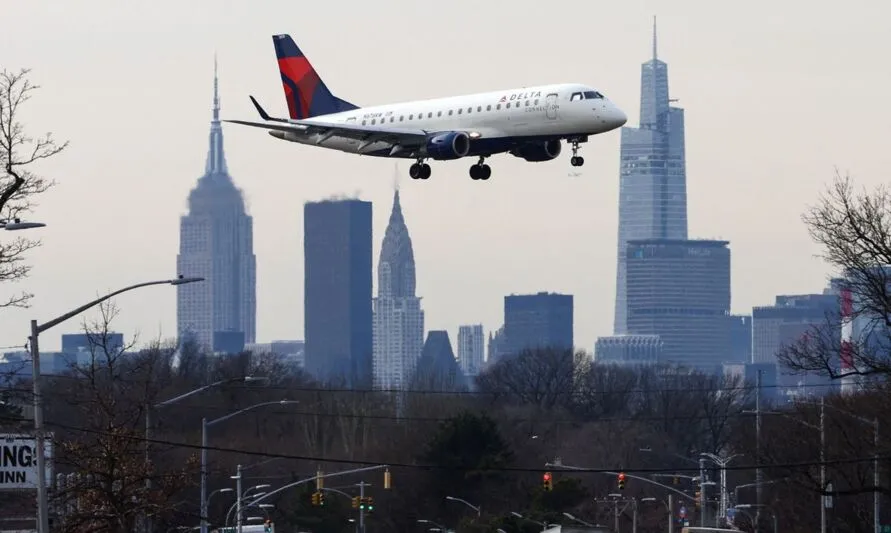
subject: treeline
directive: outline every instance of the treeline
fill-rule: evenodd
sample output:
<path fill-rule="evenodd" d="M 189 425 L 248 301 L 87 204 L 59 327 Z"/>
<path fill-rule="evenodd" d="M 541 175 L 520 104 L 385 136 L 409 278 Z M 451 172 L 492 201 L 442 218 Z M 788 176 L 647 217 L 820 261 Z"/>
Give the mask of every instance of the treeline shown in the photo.
<path fill-rule="evenodd" d="M 614 475 L 544 467 L 548 463 L 632 474 L 668 485 L 690 496 L 674 498 L 697 524 L 699 510 L 692 500 L 701 452 L 732 456 L 727 484 L 733 499 L 736 486 L 754 483 L 756 464 L 764 468 L 763 500 L 784 528 L 819 528 L 819 435 L 814 405 L 765 406 L 762 422 L 760 456 L 755 441 L 755 386 L 736 377 L 708 375 L 671 367 L 622 367 L 595 364 L 584 354 L 558 350 L 531 350 L 495 364 L 475 381 L 475 391 L 353 391 L 319 383 L 270 354 L 211 357 L 186 347 L 180 351 L 160 345 L 138 352 L 104 343 L 110 324 L 93 328 L 92 363 L 44 380 L 47 429 L 55 433 L 57 474 L 73 474 L 52 493 L 57 532 L 140 531 L 145 516 L 151 516 L 155 531 L 199 524 L 198 489 L 202 418 L 208 419 L 208 493 L 233 486 L 237 465 L 243 466 L 243 486 L 270 485 L 265 491 L 314 475 L 376 464 L 391 464 L 393 489 L 384 491 L 382 471 L 331 479 L 325 486 L 356 495 L 360 480 L 373 484 L 365 493 L 375 498 L 376 508 L 368 520 L 369 531 L 403 531 L 418 527 L 417 520 L 427 520 L 463 531 L 537 531 L 541 526 L 511 516 L 512 511 L 545 523 L 567 523 L 566 512 L 589 522 L 612 525 L 613 506 L 600 501 L 618 491 Z M 889 421 L 889 390 L 877 387 L 853 397 L 826 399 L 827 471 L 836 494 L 830 520 L 835 531 L 865 531 L 872 526 L 872 430 L 843 412 Z M 311 506 L 312 482 L 270 499 L 274 509 L 253 509 L 248 516 L 270 516 L 283 531 L 352 532 L 354 512 L 348 499 L 329 492 L 324 509 Z M 664 504 L 639 504 L 639 531 L 665 531 L 667 516 Z M 212 526 L 223 526 L 235 496 L 227 490 L 212 497 L 208 515 Z M 667 489 L 631 478 L 622 494 L 627 497 L 667 499 Z M 217 381 L 224 383 L 164 407 L 157 404 Z M 708 486 L 708 521 L 715 523 L 718 491 Z M 735 503 L 755 503 L 754 489 L 742 488 Z M 554 491 L 542 490 L 542 473 L 554 472 Z M 256 404 L 267 404 L 215 424 L 217 419 Z M 481 508 L 481 515 L 447 497 L 462 498 Z M 27 428 L 28 421 L 7 412 L 7 422 Z M 718 482 L 720 473 L 709 463 L 708 479 Z M 147 411 L 152 424 L 149 442 L 145 440 Z M 13 388 L 27 395 L 27 382 Z M 630 527 L 630 511 L 620 519 Z"/>

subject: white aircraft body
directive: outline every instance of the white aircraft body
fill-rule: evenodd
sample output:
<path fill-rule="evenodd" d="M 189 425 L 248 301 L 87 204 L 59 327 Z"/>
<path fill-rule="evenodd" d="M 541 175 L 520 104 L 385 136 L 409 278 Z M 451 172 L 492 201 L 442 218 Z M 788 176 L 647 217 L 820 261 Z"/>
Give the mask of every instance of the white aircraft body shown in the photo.
<path fill-rule="evenodd" d="M 415 159 L 408 172 L 413 179 L 429 179 L 432 170 L 426 160 L 450 160 L 477 156 L 478 162 L 470 167 L 470 177 L 475 180 L 488 180 L 492 171 L 484 161 L 493 154 L 508 153 L 531 162 L 549 161 L 559 157 L 564 139 L 572 146 L 571 166 L 583 166 L 584 158 L 578 155 L 579 144 L 587 142 L 589 136 L 611 131 L 625 124 L 627 116 L 598 90 L 582 84 L 557 84 L 361 108 L 333 95 L 289 35 L 275 35 L 273 38 L 290 118 L 272 118 L 251 95 L 252 101 L 264 122 L 229 120 L 225 122 L 264 128 L 274 137 L 293 142 L 363 155 Z"/>

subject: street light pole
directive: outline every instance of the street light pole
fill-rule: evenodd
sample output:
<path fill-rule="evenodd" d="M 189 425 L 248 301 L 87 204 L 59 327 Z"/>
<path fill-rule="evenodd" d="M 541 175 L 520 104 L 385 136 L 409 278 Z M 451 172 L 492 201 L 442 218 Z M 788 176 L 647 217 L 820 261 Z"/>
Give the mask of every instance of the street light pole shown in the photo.
<path fill-rule="evenodd" d="M 37 483 L 38 533 L 50 533 L 49 526 L 48 498 L 47 491 L 44 424 L 43 413 L 43 401 L 41 392 L 40 371 L 39 334 L 107 300 L 125 292 L 145 287 L 157 285 L 172 285 L 176 286 L 205 280 L 202 278 L 186 278 L 181 276 L 174 279 L 145 282 L 126 287 L 107 294 L 43 324 L 38 324 L 37 320 L 31 320 L 29 341 L 32 361 L 32 386 L 34 409 L 34 429 L 36 444 L 38 478 Z"/>
<path fill-rule="evenodd" d="M 477 512 L 478 519 L 481 515 L 481 506 L 476 506 L 463 499 L 455 497 L 450 496 L 446 496 L 445 499 L 451 501 L 455 501 L 463 504 L 469 507 Z"/>
<path fill-rule="evenodd" d="M 209 421 L 205 418 L 202 418 L 201 470 L 201 489 L 200 493 L 201 533 L 207 533 L 208 528 L 206 487 L 207 477 L 207 431 L 209 427 L 230 419 L 236 416 L 264 406 L 296 404 L 300 402 L 297 401 L 282 400 L 273 402 L 264 402 L 252 405 L 219 418 Z M 238 478 L 240 484 L 240 464 L 239 469 Z"/>
<path fill-rule="evenodd" d="M 154 405 L 146 405 L 145 412 L 145 456 L 144 460 L 146 475 L 145 483 L 146 493 L 148 494 L 152 487 L 152 482 L 151 478 L 148 474 L 150 462 L 151 436 L 151 432 L 153 425 L 152 414 L 153 410 L 165 407 L 179 402 L 188 398 L 216 387 L 232 383 L 245 383 L 259 381 L 268 381 L 270 378 L 264 377 L 245 376 L 241 378 L 235 378 L 220 380 L 195 389 L 170 399 L 158 403 Z M 145 518 L 145 533 L 151 533 L 151 517 L 147 515 Z"/>

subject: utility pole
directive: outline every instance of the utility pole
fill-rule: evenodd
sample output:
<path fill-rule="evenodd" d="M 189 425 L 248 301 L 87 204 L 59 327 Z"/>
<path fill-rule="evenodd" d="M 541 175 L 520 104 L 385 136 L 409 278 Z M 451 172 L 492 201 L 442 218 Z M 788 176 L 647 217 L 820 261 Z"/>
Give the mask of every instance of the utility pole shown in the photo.
<path fill-rule="evenodd" d="M 636 498 L 632 498 L 632 533 L 637 533 L 638 515 L 638 501 Z"/>
<path fill-rule="evenodd" d="M 757 504 L 755 519 L 753 524 L 755 533 L 759 533 L 760 513 L 762 502 L 762 491 L 761 446 L 761 432 L 762 428 L 761 419 L 762 374 L 762 370 L 758 368 L 756 376 L 756 449 L 756 506 Z"/>
<path fill-rule="evenodd" d="M 619 525 L 619 521 L 620 515 L 618 505 L 618 499 L 614 499 L 614 529 L 615 533 L 620 533 Z"/>
<path fill-rule="evenodd" d="M 669 493 L 668 496 L 668 533 L 674 533 L 674 498 L 673 494 Z"/>
<path fill-rule="evenodd" d="M 827 529 L 827 495 L 825 494 L 827 481 L 826 478 L 825 452 L 826 448 L 825 437 L 825 396 L 820 396 L 820 420 L 819 424 L 820 434 L 820 479 L 821 489 L 820 493 L 821 521 L 821 533 L 826 533 Z"/>
<path fill-rule="evenodd" d="M 878 417 L 875 417 L 873 421 L 874 427 L 874 457 L 873 461 L 874 479 L 873 501 L 874 525 L 874 533 L 880 533 L 881 529 L 880 520 L 880 498 L 879 487 L 880 483 L 879 466 L 879 422 Z"/>
<path fill-rule="evenodd" d="M 707 503 L 706 491 L 705 464 L 705 458 L 699 458 L 700 478 L 700 527 L 706 527 Z"/>
<path fill-rule="evenodd" d="M 237 498 L 236 503 L 236 533 L 242 533 L 242 465 L 238 464 L 237 466 L 236 483 L 236 494 Z"/>
<path fill-rule="evenodd" d="M 364 523 L 365 514 L 364 505 L 360 505 L 359 516 L 359 533 L 365 533 L 365 521 Z M 357 484 L 360 489 L 360 502 L 364 502 L 365 494 L 364 490 L 366 486 L 370 486 L 372 485 L 363 481 Z"/>

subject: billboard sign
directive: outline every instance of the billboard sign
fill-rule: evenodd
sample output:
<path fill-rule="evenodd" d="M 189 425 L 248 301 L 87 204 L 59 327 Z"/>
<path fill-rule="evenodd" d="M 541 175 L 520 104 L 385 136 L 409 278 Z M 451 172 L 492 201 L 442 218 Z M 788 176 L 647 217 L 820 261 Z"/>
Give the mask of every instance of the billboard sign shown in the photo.
<path fill-rule="evenodd" d="M 0 491 L 11 490 L 36 489 L 38 476 L 36 451 L 36 438 L 32 435 L 0 434 Z M 46 480 L 48 487 L 52 481 L 52 440 L 48 434 L 45 440 Z"/>

